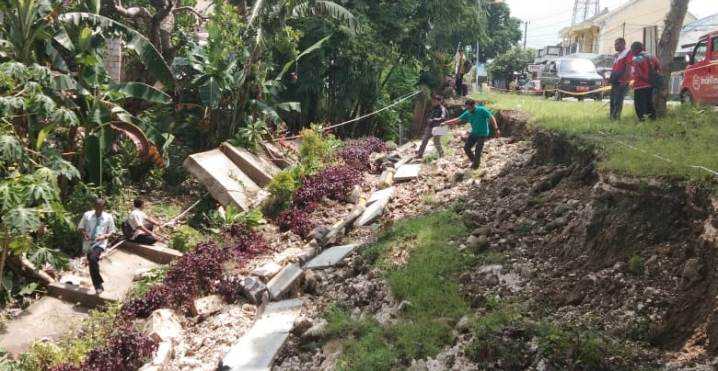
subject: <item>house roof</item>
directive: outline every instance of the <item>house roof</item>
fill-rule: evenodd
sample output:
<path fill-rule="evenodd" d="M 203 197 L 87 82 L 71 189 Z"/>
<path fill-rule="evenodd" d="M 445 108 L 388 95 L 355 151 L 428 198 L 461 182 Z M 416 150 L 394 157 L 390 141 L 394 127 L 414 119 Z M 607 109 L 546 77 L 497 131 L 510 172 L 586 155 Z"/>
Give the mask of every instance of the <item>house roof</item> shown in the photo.
<path fill-rule="evenodd" d="M 689 23 L 682 28 L 676 52 L 679 53 L 686 51 L 683 49 L 692 48 L 699 39 L 699 38 L 712 31 L 718 30 L 718 13 Z"/>

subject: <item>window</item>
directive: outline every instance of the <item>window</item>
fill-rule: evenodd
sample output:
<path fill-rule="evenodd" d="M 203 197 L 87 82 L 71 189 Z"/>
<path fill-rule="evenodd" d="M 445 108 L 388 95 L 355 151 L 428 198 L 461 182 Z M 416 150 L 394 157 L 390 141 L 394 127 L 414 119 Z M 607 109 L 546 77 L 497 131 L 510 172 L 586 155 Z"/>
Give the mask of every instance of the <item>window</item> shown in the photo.
<path fill-rule="evenodd" d="M 718 37 L 714 37 L 712 40 L 712 59 L 717 60 L 718 58 Z"/>
<path fill-rule="evenodd" d="M 567 74 L 596 74 L 596 68 L 594 64 L 590 60 L 586 59 L 581 59 L 577 58 L 575 59 L 566 59 L 561 62 L 560 67 L 560 72 Z"/>
<path fill-rule="evenodd" d="M 708 43 L 707 45 L 708 40 L 703 40 L 699 42 L 695 48 L 694 54 L 693 63 L 698 63 L 704 61 L 707 53 L 707 49 Z"/>

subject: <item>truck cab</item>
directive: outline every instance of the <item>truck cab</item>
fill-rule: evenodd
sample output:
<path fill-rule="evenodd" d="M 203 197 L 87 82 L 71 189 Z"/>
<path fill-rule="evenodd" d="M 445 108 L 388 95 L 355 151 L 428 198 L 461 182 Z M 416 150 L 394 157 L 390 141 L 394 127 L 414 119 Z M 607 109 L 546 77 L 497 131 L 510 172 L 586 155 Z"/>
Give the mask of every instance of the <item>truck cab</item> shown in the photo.
<path fill-rule="evenodd" d="M 686 68 L 680 96 L 682 101 L 686 103 L 691 103 L 711 105 L 718 105 L 718 30 L 701 37 L 690 54 L 686 56 L 688 67 Z"/>

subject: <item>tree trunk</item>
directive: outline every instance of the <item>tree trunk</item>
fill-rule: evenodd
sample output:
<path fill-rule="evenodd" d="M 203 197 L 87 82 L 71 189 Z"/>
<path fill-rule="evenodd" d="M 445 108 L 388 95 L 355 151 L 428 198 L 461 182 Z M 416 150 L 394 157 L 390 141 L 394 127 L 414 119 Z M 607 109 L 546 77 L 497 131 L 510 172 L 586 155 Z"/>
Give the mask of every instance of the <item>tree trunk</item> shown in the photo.
<path fill-rule="evenodd" d="M 5 265 L 7 257 L 9 250 L 9 233 L 6 226 L 3 236 L 2 244 L 0 247 L 2 251 L 0 258 L 0 288 L 4 288 L 4 273 Z"/>
<path fill-rule="evenodd" d="M 660 73 L 664 78 L 664 83 L 657 92 L 656 99 L 656 109 L 659 117 L 665 116 L 667 112 L 667 101 L 669 97 L 669 83 L 672 70 L 670 70 L 676 49 L 678 45 L 680 33 L 688 8 L 689 0 L 672 0 L 670 10 L 666 17 L 662 33 L 657 50 L 657 56 L 661 64 Z"/>

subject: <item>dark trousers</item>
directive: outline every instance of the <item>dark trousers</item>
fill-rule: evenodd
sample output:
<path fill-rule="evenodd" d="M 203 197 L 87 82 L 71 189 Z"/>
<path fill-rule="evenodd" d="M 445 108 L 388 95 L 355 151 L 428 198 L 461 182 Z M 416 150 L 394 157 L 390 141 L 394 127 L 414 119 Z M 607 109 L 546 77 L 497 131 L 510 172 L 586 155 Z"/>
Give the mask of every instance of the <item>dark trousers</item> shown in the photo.
<path fill-rule="evenodd" d="M 433 138 L 433 142 L 439 157 L 443 157 L 443 149 L 441 143 L 441 138 L 432 134 L 433 127 L 428 126 L 425 127 L 421 145 L 417 153 L 417 157 L 423 157 L 426 148 L 428 144 L 429 140 Z"/>
<path fill-rule="evenodd" d="M 656 119 L 656 110 L 654 105 L 653 96 L 654 88 L 645 88 L 643 89 L 635 90 L 634 95 L 635 107 L 636 113 L 640 121 L 645 120 L 646 115 L 651 119 Z"/>
<path fill-rule="evenodd" d="M 147 234 L 140 234 L 131 241 L 140 244 L 147 245 L 151 245 L 156 244 L 157 240 L 154 236 Z"/>
<path fill-rule="evenodd" d="M 628 85 L 624 84 L 612 84 L 610 99 L 610 118 L 613 120 L 619 120 L 621 116 L 622 110 L 624 105 L 624 101 L 626 94 L 628 90 Z"/>
<path fill-rule="evenodd" d="M 459 96 L 464 96 L 463 83 L 463 76 L 459 74 L 459 75 L 456 76 L 455 82 L 455 86 L 456 94 Z"/>
<path fill-rule="evenodd" d="M 486 138 L 484 137 L 475 136 L 472 134 L 470 134 L 467 139 L 464 146 L 464 150 L 466 154 L 472 162 L 471 168 L 476 169 L 479 167 L 484 145 Z"/>
<path fill-rule="evenodd" d="M 99 289 L 103 288 L 103 280 L 100 274 L 99 263 L 100 257 L 104 249 L 96 246 L 87 254 L 87 258 L 89 265 L 89 269 L 92 282 L 95 289 Z"/>

